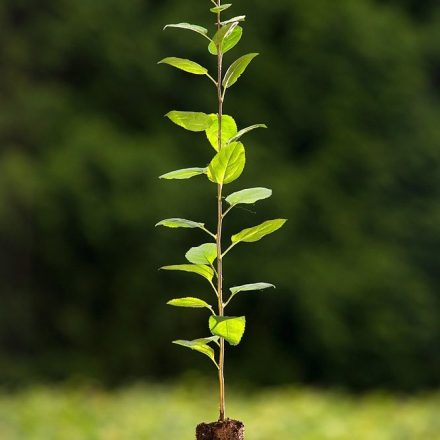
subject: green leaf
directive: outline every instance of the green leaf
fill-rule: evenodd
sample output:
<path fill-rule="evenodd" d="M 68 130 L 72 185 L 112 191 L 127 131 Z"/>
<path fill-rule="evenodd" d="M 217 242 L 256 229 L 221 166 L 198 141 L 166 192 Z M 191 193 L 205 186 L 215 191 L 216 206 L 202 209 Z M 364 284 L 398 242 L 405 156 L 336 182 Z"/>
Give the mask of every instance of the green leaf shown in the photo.
<path fill-rule="evenodd" d="M 216 46 L 216 47 L 221 46 L 224 39 L 231 34 L 234 29 L 237 25 L 238 24 L 232 23 L 225 26 L 220 27 L 220 28 L 216 33 L 213 38 L 212 41 Z"/>
<path fill-rule="evenodd" d="M 193 247 L 187 252 L 185 256 L 187 260 L 191 263 L 196 264 L 208 265 L 212 264 L 217 257 L 217 245 L 214 243 L 206 243 L 197 247 Z"/>
<path fill-rule="evenodd" d="M 257 283 L 247 284 L 244 285 L 232 287 L 228 290 L 230 290 L 233 296 L 240 292 L 247 291 L 252 291 L 261 290 L 269 288 L 274 288 L 276 287 L 272 284 L 261 282 Z"/>
<path fill-rule="evenodd" d="M 192 264 L 182 264 L 180 265 L 173 265 L 161 267 L 162 270 L 169 270 L 189 272 L 195 273 L 205 278 L 210 281 L 212 281 L 214 273 L 212 268 L 208 266 L 204 265 Z"/>
<path fill-rule="evenodd" d="M 195 308 L 207 308 L 211 310 L 212 312 L 212 307 L 206 302 L 200 299 L 191 297 L 185 297 L 183 298 L 173 299 L 167 302 L 168 305 L 171 305 L 176 307 Z"/>
<path fill-rule="evenodd" d="M 218 6 L 210 9 L 210 11 L 216 14 L 225 10 L 231 7 L 233 5 L 231 4 L 223 4 L 225 5 Z"/>
<path fill-rule="evenodd" d="M 188 179 L 195 176 L 203 174 L 206 174 L 207 170 L 207 168 L 202 168 L 194 167 L 192 168 L 182 169 L 173 171 L 159 176 L 160 179 L 168 179 L 166 180 L 177 179 L 181 180 L 184 179 Z"/>
<path fill-rule="evenodd" d="M 215 360 L 214 351 L 210 346 L 205 343 L 201 342 L 204 339 L 200 339 L 191 341 L 185 340 L 177 340 L 173 341 L 174 344 L 182 346 L 197 351 L 206 355 L 218 366 Z"/>
<path fill-rule="evenodd" d="M 229 144 L 220 150 L 220 152 L 215 155 L 208 167 L 207 174 L 209 179 L 213 182 L 220 184 L 227 184 L 237 179 L 243 171 L 245 164 L 245 150 L 243 144 L 239 142 Z"/>
<path fill-rule="evenodd" d="M 224 317 L 213 315 L 209 319 L 209 327 L 212 334 L 222 337 L 232 345 L 238 345 L 244 333 L 245 329 L 245 325 L 246 321 L 244 316 L 238 317 Z"/>
<path fill-rule="evenodd" d="M 266 128 L 268 127 L 264 124 L 256 124 L 251 126 L 250 126 L 243 129 L 238 132 L 235 136 L 228 140 L 230 141 L 227 142 L 233 142 L 238 140 L 245 134 L 257 128 Z"/>
<path fill-rule="evenodd" d="M 284 225 L 287 220 L 285 219 L 274 219 L 262 223 L 262 224 L 243 230 L 237 234 L 233 235 L 231 239 L 232 243 L 247 242 L 255 242 L 259 240 L 265 236 L 274 232 L 279 229 Z"/>
<path fill-rule="evenodd" d="M 187 130 L 195 132 L 199 132 L 204 131 L 209 128 L 212 123 L 212 118 L 211 116 L 201 112 L 192 112 L 176 111 L 172 111 L 164 115 L 167 117 L 173 122 Z"/>
<path fill-rule="evenodd" d="M 218 342 L 219 338 L 218 336 L 209 336 L 211 337 L 201 338 L 197 339 L 192 342 L 199 342 L 205 344 L 207 344 L 211 342 Z"/>
<path fill-rule="evenodd" d="M 237 126 L 235 120 L 230 116 L 226 115 L 222 115 L 222 134 L 221 138 L 222 147 L 226 145 L 230 139 L 237 134 Z M 210 127 L 206 130 L 206 134 L 208 139 L 210 143 L 216 151 L 219 151 L 218 144 L 218 115 L 213 115 L 213 121 Z"/>
<path fill-rule="evenodd" d="M 199 64 L 190 60 L 174 57 L 167 57 L 157 63 L 159 64 L 167 64 L 177 68 L 186 72 L 198 75 L 204 75 L 208 73 L 208 69 L 205 68 Z"/>
<path fill-rule="evenodd" d="M 177 24 L 169 24 L 164 27 L 164 30 L 168 28 L 178 28 L 192 31 L 200 34 L 206 38 L 210 40 L 208 36 L 208 30 L 205 28 L 200 26 L 187 23 L 179 23 Z"/>
<path fill-rule="evenodd" d="M 244 15 L 240 15 L 242 16 L 237 16 L 227 20 L 221 22 L 221 25 L 226 25 L 234 22 L 238 22 L 245 21 L 246 16 Z"/>
<path fill-rule="evenodd" d="M 222 83 L 225 88 L 228 88 L 235 84 L 239 78 L 243 73 L 252 60 L 259 54 L 257 53 L 250 53 L 239 58 L 230 66 L 226 73 Z"/>
<path fill-rule="evenodd" d="M 229 205 L 234 206 L 238 204 L 252 204 L 260 200 L 268 198 L 272 195 L 272 191 L 269 189 L 261 187 L 257 187 L 255 188 L 250 188 L 235 192 L 226 197 L 226 201 Z"/>
<path fill-rule="evenodd" d="M 154 226 L 162 226 L 170 228 L 204 228 L 204 223 L 196 222 L 190 220 L 178 218 L 170 218 L 168 219 L 164 219 L 159 222 Z"/>
<path fill-rule="evenodd" d="M 240 40 L 242 36 L 243 30 L 240 26 L 236 26 L 230 34 L 224 38 L 221 46 L 221 50 L 223 54 L 227 52 L 237 45 Z M 209 52 L 213 55 L 217 55 L 217 47 L 214 42 L 210 42 L 208 48 Z"/>

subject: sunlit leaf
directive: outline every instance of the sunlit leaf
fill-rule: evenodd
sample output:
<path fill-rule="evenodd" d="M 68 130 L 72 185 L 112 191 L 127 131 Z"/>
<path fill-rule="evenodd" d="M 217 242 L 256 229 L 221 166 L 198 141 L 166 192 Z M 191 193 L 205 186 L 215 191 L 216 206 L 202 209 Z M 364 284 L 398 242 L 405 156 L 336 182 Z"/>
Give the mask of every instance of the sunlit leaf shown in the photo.
<path fill-rule="evenodd" d="M 237 134 L 230 139 L 229 138 L 229 142 L 233 142 L 238 140 L 245 134 L 255 129 L 260 128 L 266 128 L 268 127 L 264 124 L 254 124 L 254 125 L 247 127 L 239 131 L 238 132 Z"/>
<path fill-rule="evenodd" d="M 223 53 L 227 52 L 237 45 L 241 38 L 243 33 L 243 29 L 239 26 L 236 26 L 228 36 L 224 38 L 221 47 Z M 217 48 L 214 42 L 210 42 L 208 49 L 211 54 L 217 55 Z"/>
<path fill-rule="evenodd" d="M 176 179 L 180 180 L 184 179 L 188 179 L 195 176 L 203 174 L 206 174 L 207 170 L 207 168 L 202 168 L 194 167 L 192 168 L 182 169 L 173 171 L 159 176 L 160 179 L 168 179 L 166 180 Z"/>
<path fill-rule="evenodd" d="M 204 131 L 209 128 L 213 121 L 210 115 L 200 112 L 171 111 L 165 115 L 167 117 L 173 122 L 189 131 L 198 132 Z"/>
<path fill-rule="evenodd" d="M 285 219 L 274 219 L 262 223 L 262 224 L 249 228 L 245 229 L 231 237 L 232 243 L 245 242 L 255 242 L 259 240 L 265 236 L 274 232 L 279 229 L 284 225 L 287 220 Z"/>
<path fill-rule="evenodd" d="M 252 204 L 260 200 L 268 198 L 272 195 L 272 191 L 269 189 L 261 187 L 254 188 L 250 188 L 238 191 L 233 193 L 226 197 L 226 201 L 229 205 L 234 206 L 238 204 Z"/>
<path fill-rule="evenodd" d="M 241 340 L 245 330 L 245 325 L 246 321 L 244 316 L 238 317 L 223 317 L 212 315 L 209 319 L 209 327 L 212 334 L 222 337 L 232 345 L 238 345 Z"/>
<path fill-rule="evenodd" d="M 246 16 L 244 15 L 240 15 L 242 16 L 237 16 L 227 20 L 221 22 L 221 25 L 226 25 L 234 22 L 238 22 L 245 21 Z"/>
<path fill-rule="evenodd" d="M 233 5 L 231 4 L 223 4 L 225 5 L 218 6 L 210 9 L 210 11 L 216 14 L 225 10 L 231 7 Z"/>
<path fill-rule="evenodd" d="M 190 60 L 186 59 L 179 58 L 173 57 L 166 57 L 157 64 L 167 64 L 177 68 L 186 72 L 198 75 L 204 75 L 208 73 L 208 70 L 199 64 Z"/>
<path fill-rule="evenodd" d="M 177 24 L 169 24 L 164 27 L 164 30 L 168 28 L 176 28 L 188 30 L 195 32 L 202 35 L 203 36 L 208 39 L 210 39 L 208 36 L 208 30 L 205 28 L 200 26 L 187 23 L 179 23 Z"/>
<path fill-rule="evenodd" d="M 250 53 L 239 58 L 231 65 L 227 71 L 223 80 L 223 86 L 227 88 L 231 86 L 236 83 L 239 78 L 243 73 L 252 60 L 259 54 L 257 53 Z"/>
<path fill-rule="evenodd" d="M 208 266 L 204 265 L 188 264 L 182 264 L 180 265 L 172 265 L 161 267 L 162 270 L 169 270 L 178 271 L 191 272 L 200 275 L 210 281 L 212 281 L 214 273 L 212 268 Z"/>
<path fill-rule="evenodd" d="M 187 252 L 185 256 L 187 260 L 191 263 L 196 264 L 208 265 L 212 264 L 217 257 L 217 245 L 214 243 L 206 243 L 196 247 L 193 247 Z"/>
<path fill-rule="evenodd" d="M 185 298 L 181 298 L 173 299 L 167 302 L 167 304 L 173 306 L 177 307 L 192 308 L 207 308 L 211 310 L 212 310 L 212 307 L 206 302 L 200 299 L 191 297 L 183 297 Z"/>
<path fill-rule="evenodd" d="M 222 147 L 226 145 L 226 144 L 231 138 L 237 134 L 237 126 L 235 120 L 231 116 L 227 115 L 222 115 L 222 134 L 221 138 Z M 213 122 L 210 127 L 206 130 L 206 134 L 208 139 L 210 143 L 216 151 L 219 151 L 218 144 L 218 116 L 213 114 Z"/>
<path fill-rule="evenodd" d="M 216 154 L 209 165 L 207 173 L 209 179 L 213 182 L 221 184 L 227 184 L 237 179 L 242 174 L 245 164 L 245 152 L 243 144 L 238 142 L 229 144 L 220 150 L 220 152 Z"/>
<path fill-rule="evenodd" d="M 201 342 L 204 339 L 200 339 L 198 340 L 189 341 L 187 340 L 177 340 L 173 341 L 174 344 L 182 346 L 197 351 L 206 355 L 216 364 L 214 351 L 210 346 L 205 343 Z"/>
<path fill-rule="evenodd" d="M 178 218 L 170 218 L 168 219 L 164 219 L 159 222 L 154 226 L 162 226 L 170 228 L 204 228 L 204 223 L 196 222 L 190 220 Z"/>
<path fill-rule="evenodd" d="M 261 282 L 257 283 L 248 284 L 232 287 L 228 290 L 230 290 L 233 296 L 240 292 L 249 291 L 254 291 L 261 290 L 269 288 L 274 288 L 276 287 L 272 284 Z"/>

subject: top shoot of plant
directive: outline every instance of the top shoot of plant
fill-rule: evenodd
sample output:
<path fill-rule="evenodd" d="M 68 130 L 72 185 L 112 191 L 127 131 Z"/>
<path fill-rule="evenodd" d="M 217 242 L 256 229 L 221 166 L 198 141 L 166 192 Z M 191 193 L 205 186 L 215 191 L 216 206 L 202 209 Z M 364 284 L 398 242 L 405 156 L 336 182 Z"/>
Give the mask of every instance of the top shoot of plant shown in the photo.
<path fill-rule="evenodd" d="M 174 28 L 195 32 L 205 39 L 209 53 L 216 57 L 216 74 L 211 75 L 207 68 L 191 60 L 174 57 L 165 58 L 159 62 L 192 74 L 204 76 L 214 84 L 219 106 L 214 114 L 186 111 L 171 111 L 166 115 L 172 122 L 189 131 L 204 133 L 213 151 L 213 157 L 208 166 L 201 166 L 173 171 L 160 176 L 161 179 L 186 179 L 201 175 L 214 184 L 217 192 L 217 222 L 215 232 L 205 227 L 205 223 L 179 218 L 171 218 L 160 221 L 156 226 L 161 225 L 170 228 L 199 228 L 209 236 L 209 241 L 188 250 L 185 256 L 188 263 L 161 267 L 166 270 L 192 272 L 205 278 L 212 288 L 216 301 L 215 306 L 199 298 L 189 297 L 173 299 L 167 303 L 177 307 L 206 308 L 210 313 L 208 324 L 211 335 L 193 340 L 175 340 L 174 343 L 202 353 L 209 357 L 218 370 L 220 397 L 219 421 L 225 421 L 225 390 L 224 383 L 225 341 L 234 346 L 239 344 L 245 329 L 245 316 L 225 316 L 226 308 L 238 293 L 267 289 L 275 286 L 265 282 L 258 282 L 230 287 L 226 298 L 223 283 L 223 259 L 238 243 L 255 242 L 282 227 L 286 220 L 282 219 L 269 220 L 239 232 L 231 237 L 229 246 L 222 247 L 222 227 L 226 216 L 236 206 L 242 204 L 252 204 L 271 196 L 272 190 L 260 187 L 250 188 L 229 194 L 224 198 L 224 186 L 239 178 L 244 169 L 246 160 L 245 147 L 241 141 L 243 136 L 250 131 L 257 128 L 266 128 L 265 124 L 256 124 L 239 130 L 233 117 L 223 113 L 223 106 L 229 89 L 236 83 L 251 62 L 259 54 L 251 53 L 242 56 L 232 63 L 224 74 L 223 67 L 223 55 L 233 49 L 241 39 L 243 31 L 241 24 L 245 19 L 244 14 L 223 20 L 222 13 L 230 8 L 232 4 L 221 4 L 221 0 L 210 0 L 213 4 L 210 10 L 216 17 L 216 28 L 213 36 L 203 27 L 187 23 L 169 24 L 165 28 Z"/>

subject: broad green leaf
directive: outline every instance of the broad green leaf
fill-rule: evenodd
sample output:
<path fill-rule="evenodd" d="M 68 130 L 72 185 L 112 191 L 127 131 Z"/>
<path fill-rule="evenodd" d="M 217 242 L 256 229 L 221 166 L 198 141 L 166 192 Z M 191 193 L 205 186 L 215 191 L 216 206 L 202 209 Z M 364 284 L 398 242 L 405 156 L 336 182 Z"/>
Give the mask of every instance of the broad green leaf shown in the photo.
<path fill-rule="evenodd" d="M 173 265 L 161 267 L 162 270 L 169 270 L 189 272 L 195 273 L 205 278 L 210 281 L 212 281 L 214 273 L 212 268 L 208 266 L 204 265 L 192 264 L 182 264 L 180 265 Z"/>
<path fill-rule="evenodd" d="M 221 25 L 226 25 L 235 22 L 245 21 L 246 16 L 244 15 L 240 15 L 242 16 L 237 16 L 222 22 L 221 21 Z"/>
<path fill-rule="evenodd" d="M 227 184 L 237 179 L 243 171 L 245 164 L 245 152 L 243 144 L 238 142 L 229 144 L 220 150 L 214 157 L 208 167 L 207 175 L 211 181 L 220 184 Z"/>
<path fill-rule="evenodd" d="M 187 130 L 195 132 L 199 132 L 204 131 L 209 128 L 212 123 L 212 118 L 207 114 L 200 112 L 171 111 L 165 115 L 167 117 L 173 122 Z"/>
<path fill-rule="evenodd" d="M 210 346 L 205 343 L 201 342 L 204 339 L 200 339 L 198 340 L 189 341 L 187 340 L 177 340 L 173 341 L 174 344 L 183 346 L 184 347 L 197 351 L 206 355 L 217 365 L 215 358 L 214 351 Z"/>
<path fill-rule="evenodd" d="M 218 6 L 210 9 L 211 12 L 216 13 L 216 14 L 225 10 L 231 7 L 233 5 L 231 4 L 223 4 L 225 5 Z"/>
<path fill-rule="evenodd" d="M 164 27 L 164 30 L 168 28 L 178 28 L 192 31 L 200 34 L 206 38 L 210 40 L 208 36 L 208 30 L 205 28 L 200 26 L 187 23 L 179 23 L 177 24 L 169 24 Z"/>
<path fill-rule="evenodd" d="M 177 68 L 186 72 L 198 75 L 204 75 L 208 73 L 209 70 L 197 63 L 187 59 L 178 58 L 174 57 L 168 57 L 158 62 L 158 64 L 167 64 Z"/>
<path fill-rule="evenodd" d="M 237 134 L 237 126 L 235 120 L 231 116 L 227 115 L 222 115 L 222 134 L 221 138 L 222 147 L 226 145 L 230 139 Z M 208 139 L 210 143 L 216 151 L 219 151 L 218 144 L 218 116 L 213 114 L 213 121 L 210 127 L 206 130 L 206 134 Z"/>
<path fill-rule="evenodd" d="M 239 78 L 243 73 L 252 60 L 259 54 L 257 53 L 250 53 L 239 58 L 230 66 L 226 73 L 222 83 L 225 88 L 228 88 L 235 84 Z"/>
<path fill-rule="evenodd" d="M 212 264 L 217 257 L 217 245 L 214 243 L 206 243 L 197 247 L 193 247 L 187 252 L 185 256 L 187 260 L 191 263 L 196 264 L 208 265 Z"/>
<path fill-rule="evenodd" d="M 227 52 L 237 45 L 240 40 L 242 36 L 243 30 L 240 26 L 236 26 L 230 34 L 224 38 L 221 48 L 223 53 Z M 214 42 L 210 42 L 208 49 L 211 54 L 217 55 L 217 48 Z"/>
<path fill-rule="evenodd" d="M 245 325 L 246 321 L 244 316 L 238 317 L 223 317 L 212 315 L 209 319 L 209 327 L 212 334 L 223 338 L 227 341 L 232 345 L 238 345 L 244 333 L 245 329 Z"/>
<path fill-rule="evenodd" d="M 247 291 L 252 291 L 261 290 L 269 288 L 274 288 L 276 287 L 272 284 L 261 282 L 257 283 L 247 284 L 244 285 L 232 287 L 228 290 L 230 290 L 233 296 L 240 292 Z"/>
<path fill-rule="evenodd" d="M 181 298 L 173 299 L 167 302 L 168 305 L 171 305 L 176 307 L 195 308 L 207 308 L 211 310 L 212 310 L 212 307 L 206 302 L 200 299 L 191 297 L 183 297 L 185 298 Z"/>
<path fill-rule="evenodd" d="M 252 204 L 260 200 L 268 198 L 272 195 L 272 191 L 270 189 L 259 187 L 254 188 L 250 188 L 235 192 L 226 197 L 226 201 L 229 205 L 234 206 L 238 204 Z"/>
<path fill-rule="evenodd" d="M 251 126 L 250 126 L 243 129 L 238 132 L 235 136 L 228 140 L 230 141 L 227 142 L 233 142 L 238 140 L 245 134 L 257 128 L 266 128 L 268 127 L 264 124 L 256 124 Z"/>
<path fill-rule="evenodd" d="M 238 233 L 233 235 L 231 239 L 232 243 L 245 242 L 255 242 L 259 240 L 265 236 L 274 232 L 279 229 L 284 225 L 287 220 L 285 219 L 273 219 L 251 228 L 245 229 Z"/>
<path fill-rule="evenodd" d="M 208 168 L 204 168 L 194 167 L 192 168 L 182 169 L 173 171 L 160 176 L 158 177 L 161 179 L 168 179 L 166 180 L 177 179 L 181 180 L 184 179 L 188 179 L 195 176 L 203 174 L 206 174 Z"/>
<path fill-rule="evenodd" d="M 162 226 L 170 228 L 204 228 L 204 223 L 196 222 L 190 220 L 178 218 L 170 218 L 168 219 L 164 219 L 159 222 L 154 226 Z"/>

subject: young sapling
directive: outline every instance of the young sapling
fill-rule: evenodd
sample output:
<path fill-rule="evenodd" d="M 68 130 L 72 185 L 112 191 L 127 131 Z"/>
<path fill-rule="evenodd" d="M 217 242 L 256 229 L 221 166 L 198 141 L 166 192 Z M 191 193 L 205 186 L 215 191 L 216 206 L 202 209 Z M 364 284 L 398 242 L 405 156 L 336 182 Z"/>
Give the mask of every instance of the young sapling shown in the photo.
<path fill-rule="evenodd" d="M 243 230 L 232 236 L 228 246 L 223 247 L 223 223 L 227 215 L 238 205 L 251 204 L 268 198 L 273 194 L 270 189 L 259 187 L 244 189 L 228 195 L 224 198 L 225 186 L 239 178 L 244 169 L 246 160 L 245 148 L 241 140 L 249 132 L 257 128 L 268 128 L 263 124 L 256 124 L 239 130 L 233 117 L 222 113 L 227 92 L 238 80 L 258 53 L 250 53 L 240 57 L 224 72 L 223 65 L 224 55 L 235 47 L 242 37 L 243 29 L 241 25 L 245 20 L 244 14 L 224 20 L 221 15 L 233 5 L 221 4 L 221 0 L 210 0 L 213 5 L 209 10 L 216 16 L 216 29 L 212 36 L 205 27 L 187 23 L 169 24 L 164 27 L 193 31 L 208 41 L 207 46 L 209 53 L 216 57 L 216 75 L 211 75 L 206 67 L 185 58 L 167 57 L 159 62 L 189 73 L 206 77 L 215 87 L 217 102 L 216 113 L 207 114 L 202 112 L 172 111 L 166 115 L 172 122 L 189 131 L 204 133 L 210 146 L 214 149 L 213 156 L 208 165 L 177 170 L 161 175 L 160 179 L 187 179 L 197 176 L 205 176 L 216 188 L 217 218 L 215 231 L 210 231 L 204 223 L 180 218 L 171 218 L 160 221 L 156 226 L 164 226 L 170 228 L 198 228 L 209 236 L 209 241 L 188 250 L 185 255 L 187 263 L 161 267 L 165 270 L 192 272 L 206 279 L 215 295 L 216 302 L 215 306 L 199 298 L 187 297 L 172 299 L 167 304 L 177 307 L 205 308 L 211 312 L 207 323 L 211 335 L 193 340 L 177 340 L 172 343 L 200 352 L 209 357 L 218 370 L 219 390 L 219 421 L 209 424 L 200 424 L 197 428 L 197 439 L 244 439 L 244 428 L 241 422 L 225 419 L 225 382 L 224 377 L 225 355 L 225 342 L 235 346 L 239 344 L 245 331 L 245 316 L 229 316 L 224 312 L 238 293 L 274 288 L 272 284 L 260 282 L 231 287 L 227 296 L 223 284 L 223 259 L 237 244 L 255 242 L 276 231 L 284 225 L 286 219 L 273 219 Z"/>

